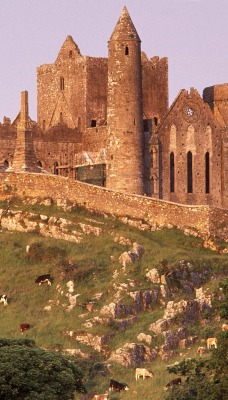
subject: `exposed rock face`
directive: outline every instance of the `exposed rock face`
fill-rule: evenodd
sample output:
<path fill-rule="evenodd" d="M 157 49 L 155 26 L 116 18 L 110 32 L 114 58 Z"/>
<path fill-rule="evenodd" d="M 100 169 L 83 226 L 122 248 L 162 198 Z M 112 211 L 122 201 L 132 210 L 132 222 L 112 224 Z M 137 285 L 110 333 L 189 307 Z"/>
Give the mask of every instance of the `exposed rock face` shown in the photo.
<path fill-rule="evenodd" d="M 127 252 L 122 253 L 119 259 L 120 264 L 125 268 L 126 266 L 130 264 L 134 264 L 136 260 L 142 257 L 144 249 L 143 250 L 143 246 L 135 242 L 133 245 L 132 250 Z"/>
<path fill-rule="evenodd" d="M 62 333 L 69 336 L 73 339 L 79 342 L 92 347 L 98 352 L 102 352 L 103 348 L 106 344 L 114 335 L 114 333 L 110 332 L 109 334 L 101 336 L 95 335 L 95 336 L 89 333 L 85 332 L 84 332 L 80 334 L 75 331 L 66 331 Z"/>
<path fill-rule="evenodd" d="M 167 304 L 164 314 L 164 318 L 167 319 L 172 319 L 176 317 L 176 316 L 180 314 L 184 314 L 186 322 L 189 322 L 194 321 L 199 319 L 199 313 L 200 309 L 199 304 L 196 300 L 191 300 L 185 301 L 187 300 L 181 300 L 180 302 L 176 303 L 173 302 L 175 301 L 169 301 Z"/>
<path fill-rule="evenodd" d="M 146 276 L 152 283 L 159 284 L 160 282 L 160 276 L 157 269 L 156 268 L 152 268 L 154 269 L 149 270 L 146 275 Z"/>
<path fill-rule="evenodd" d="M 41 234 L 42 236 L 65 240 L 70 242 L 79 243 L 83 240 L 83 235 L 92 235 L 99 236 L 103 232 L 102 228 L 88 224 L 76 223 L 72 221 L 67 220 L 63 218 L 57 218 L 52 216 L 49 218 L 48 216 L 41 214 L 42 215 L 37 214 L 19 211 L 7 211 L 0 209 L 1 228 L 11 231 L 29 232 L 33 232 Z M 69 230 L 70 225 L 71 227 L 75 225 L 75 230 Z"/>
<path fill-rule="evenodd" d="M 167 331 L 169 327 L 169 319 L 160 319 L 150 325 L 149 328 L 149 330 L 151 330 L 155 332 L 157 334 L 158 334 L 164 331 Z"/>
<path fill-rule="evenodd" d="M 140 341 L 144 341 L 148 343 L 150 345 L 152 341 L 152 337 L 151 335 L 147 335 L 143 333 L 141 333 L 137 336 L 137 340 Z"/>
<path fill-rule="evenodd" d="M 131 367 L 141 365 L 145 362 L 147 362 L 151 361 L 157 357 L 157 351 L 141 344 L 131 343 L 126 343 L 122 348 L 118 349 L 114 352 L 112 352 L 109 359 L 110 361 L 114 361 L 124 366 Z"/>

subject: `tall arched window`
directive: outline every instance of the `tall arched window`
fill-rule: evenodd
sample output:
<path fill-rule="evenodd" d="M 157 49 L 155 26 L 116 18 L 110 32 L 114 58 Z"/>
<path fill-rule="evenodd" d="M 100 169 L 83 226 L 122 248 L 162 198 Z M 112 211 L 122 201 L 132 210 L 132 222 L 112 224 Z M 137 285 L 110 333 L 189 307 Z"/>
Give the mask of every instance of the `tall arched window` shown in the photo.
<path fill-rule="evenodd" d="M 175 171 L 174 158 L 174 154 L 175 153 L 171 152 L 170 157 L 170 191 L 171 193 L 175 191 Z"/>
<path fill-rule="evenodd" d="M 58 175 L 59 171 L 58 170 L 58 162 L 55 162 L 54 165 L 54 174 L 57 175 Z"/>
<path fill-rule="evenodd" d="M 9 167 L 9 163 L 8 160 L 6 160 L 4 161 L 4 165 L 7 169 Z"/>
<path fill-rule="evenodd" d="M 209 160 L 210 162 L 209 152 L 206 152 L 205 155 L 205 193 L 208 194 L 210 193 L 210 165 Z"/>
<path fill-rule="evenodd" d="M 37 162 L 37 166 L 42 168 L 42 163 L 43 162 L 39 161 Z"/>
<path fill-rule="evenodd" d="M 192 157 L 192 153 L 189 151 L 187 154 L 187 191 L 188 193 L 192 193 L 193 191 L 193 172 Z"/>

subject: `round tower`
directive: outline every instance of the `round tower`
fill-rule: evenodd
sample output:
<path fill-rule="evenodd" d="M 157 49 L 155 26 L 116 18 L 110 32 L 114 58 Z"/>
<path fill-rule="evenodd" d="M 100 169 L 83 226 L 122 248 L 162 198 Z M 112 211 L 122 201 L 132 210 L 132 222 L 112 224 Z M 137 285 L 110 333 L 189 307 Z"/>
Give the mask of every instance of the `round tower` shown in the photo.
<path fill-rule="evenodd" d="M 107 120 L 108 137 L 107 152 L 107 175 L 106 186 L 111 189 L 132 193 L 140 194 L 144 194 L 143 169 L 143 122 L 142 99 L 142 81 L 141 58 L 141 41 L 125 6 L 109 41 L 108 72 L 108 97 Z"/>

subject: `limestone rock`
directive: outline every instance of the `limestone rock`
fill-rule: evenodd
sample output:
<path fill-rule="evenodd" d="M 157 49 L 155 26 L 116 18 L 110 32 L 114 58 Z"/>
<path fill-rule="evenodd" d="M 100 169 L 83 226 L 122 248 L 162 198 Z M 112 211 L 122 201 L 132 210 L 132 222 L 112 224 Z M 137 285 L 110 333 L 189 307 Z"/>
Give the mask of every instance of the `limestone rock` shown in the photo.
<path fill-rule="evenodd" d="M 159 284 L 160 282 L 160 277 L 157 269 L 155 268 L 154 268 L 150 270 L 146 273 L 146 276 L 151 282 L 155 284 Z"/>
<path fill-rule="evenodd" d="M 141 333 L 137 336 L 137 340 L 140 341 L 144 341 L 148 343 L 150 345 L 152 341 L 152 337 L 151 335 L 147 335 L 143 333 Z"/>
<path fill-rule="evenodd" d="M 124 366 L 128 367 L 132 367 L 136 366 L 141 365 L 145 362 L 147 362 L 151 361 L 157 357 L 157 351 L 141 344 L 133 343 L 126 343 L 124 346 L 111 353 L 109 360 L 112 361 L 116 362 Z"/>
<path fill-rule="evenodd" d="M 167 331 L 169 327 L 169 320 L 167 319 L 160 319 L 150 325 L 149 330 L 151 330 L 158 334 L 164 331 Z"/>

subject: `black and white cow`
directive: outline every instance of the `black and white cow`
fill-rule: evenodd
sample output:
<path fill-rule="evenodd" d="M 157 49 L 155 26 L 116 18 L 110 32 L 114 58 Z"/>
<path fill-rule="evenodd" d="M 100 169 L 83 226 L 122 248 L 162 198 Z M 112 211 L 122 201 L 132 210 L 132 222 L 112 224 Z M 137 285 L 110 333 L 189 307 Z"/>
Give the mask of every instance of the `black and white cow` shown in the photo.
<path fill-rule="evenodd" d="M 37 276 L 39 277 L 35 280 L 35 284 L 36 283 L 40 285 L 43 283 L 47 282 L 49 286 L 50 284 L 51 286 L 51 279 L 50 274 L 43 274 L 45 275 Z"/>
<path fill-rule="evenodd" d="M 121 383 L 119 383 L 119 382 L 112 379 L 110 380 L 109 391 L 113 391 L 114 390 L 119 392 L 125 390 L 129 390 L 129 389 L 128 385 Z"/>
<path fill-rule="evenodd" d="M 5 307 L 7 304 L 8 306 L 8 300 L 6 295 L 0 295 L 0 303 L 3 303 Z"/>

